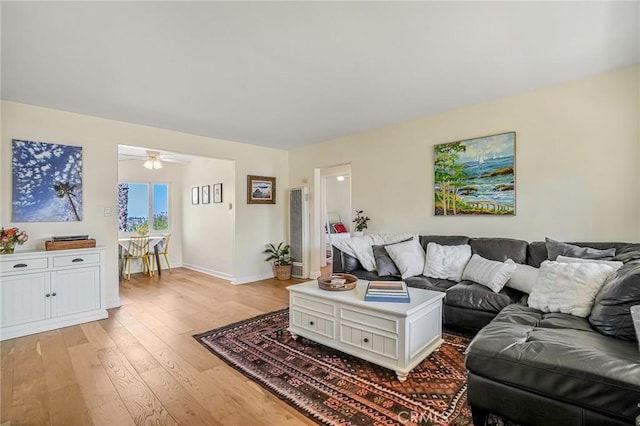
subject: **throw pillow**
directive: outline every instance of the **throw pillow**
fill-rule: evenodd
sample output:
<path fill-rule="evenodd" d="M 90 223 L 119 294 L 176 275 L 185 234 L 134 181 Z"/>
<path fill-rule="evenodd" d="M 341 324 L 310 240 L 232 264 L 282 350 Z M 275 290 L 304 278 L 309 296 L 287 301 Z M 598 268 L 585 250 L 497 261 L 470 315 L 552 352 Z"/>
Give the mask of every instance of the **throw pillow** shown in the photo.
<path fill-rule="evenodd" d="M 474 254 L 467 263 L 462 275 L 462 279 L 472 281 L 487 287 L 497 294 L 502 289 L 511 276 L 516 267 L 515 262 L 509 259 L 504 262 L 493 261 L 484 258 L 476 254 Z"/>
<path fill-rule="evenodd" d="M 525 293 L 530 294 L 536 282 L 539 270 L 535 267 L 523 264 L 519 264 L 515 263 L 516 267 L 509 280 L 506 284 L 506 286 L 516 289 Z"/>
<path fill-rule="evenodd" d="M 588 259 L 571 257 L 563 256 L 558 256 L 556 260 L 557 262 L 566 263 L 588 263 L 588 262 L 605 264 L 610 266 L 616 270 L 623 266 L 623 262 L 618 261 L 595 259 Z"/>
<path fill-rule="evenodd" d="M 610 260 L 615 254 L 615 248 L 601 250 L 588 247 L 582 247 L 553 240 L 549 238 L 545 238 L 545 243 L 547 250 L 549 260 L 556 260 L 559 255 L 588 259 L 597 259 Z"/>
<path fill-rule="evenodd" d="M 464 269 L 472 254 L 470 245 L 445 246 L 430 242 L 427 246 L 426 260 L 424 266 L 424 275 L 430 277 L 451 280 L 457 282 L 461 281 Z"/>
<path fill-rule="evenodd" d="M 398 269 L 402 278 L 405 279 L 409 277 L 421 275 L 424 267 L 425 259 L 425 254 L 416 238 L 411 240 L 390 245 L 385 247 L 386 250 Z"/>
<path fill-rule="evenodd" d="M 336 224 L 332 224 L 333 229 L 335 232 L 336 233 L 346 233 L 348 232 L 344 224 L 342 223 L 334 223 Z"/>
<path fill-rule="evenodd" d="M 596 295 L 614 269 L 609 265 L 590 262 L 586 263 L 563 263 L 552 261 L 545 261 L 541 265 L 535 285 L 528 299 L 528 306 L 546 312 L 559 312 L 581 317 L 587 317 L 591 311 Z"/>
<path fill-rule="evenodd" d="M 401 274 L 396 265 L 392 259 L 389 255 L 385 247 L 396 243 L 389 243 L 391 244 L 377 245 L 373 245 L 372 248 L 375 259 L 376 265 L 377 274 L 382 277 L 385 276 L 395 276 L 399 277 Z M 413 238 L 409 238 L 401 241 L 398 242 L 404 242 L 409 241 Z"/>
<path fill-rule="evenodd" d="M 640 305 L 640 260 L 634 260 L 627 263 L 608 279 L 597 296 L 590 316 L 589 321 L 593 328 L 602 334 L 616 337 L 625 340 L 636 340 L 633 322 L 630 312 L 631 306 Z"/>

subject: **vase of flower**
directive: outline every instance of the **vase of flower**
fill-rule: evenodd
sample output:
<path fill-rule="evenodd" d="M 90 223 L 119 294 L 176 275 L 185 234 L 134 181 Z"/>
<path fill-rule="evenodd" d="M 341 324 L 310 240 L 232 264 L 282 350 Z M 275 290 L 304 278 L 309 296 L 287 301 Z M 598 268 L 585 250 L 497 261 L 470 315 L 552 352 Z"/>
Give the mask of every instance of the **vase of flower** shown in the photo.
<path fill-rule="evenodd" d="M 6 243 L 2 242 L 4 243 L 0 243 L 0 254 L 13 254 L 15 249 L 15 244 L 13 243 Z"/>
<path fill-rule="evenodd" d="M 0 228 L 0 254 L 10 254 L 14 253 L 15 247 L 16 244 L 20 245 L 25 243 L 28 239 L 28 236 L 25 231 L 21 231 L 15 227 L 7 229 L 3 228 Z"/>

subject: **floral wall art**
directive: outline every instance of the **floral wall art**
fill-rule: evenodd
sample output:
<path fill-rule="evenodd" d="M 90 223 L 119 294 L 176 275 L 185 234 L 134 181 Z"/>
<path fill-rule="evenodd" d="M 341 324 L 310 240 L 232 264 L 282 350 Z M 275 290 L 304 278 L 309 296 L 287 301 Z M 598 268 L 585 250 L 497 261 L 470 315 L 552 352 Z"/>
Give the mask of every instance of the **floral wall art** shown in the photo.
<path fill-rule="evenodd" d="M 500 134 L 435 145 L 434 149 L 435 215 L 449 216 L 454 215 L 515 215 L 515 132 Z"/>
<path fill-rule="evenodd" d="M 83 203 L 82 168 L 82 147 L 58 144 L 20 140 L 13 139 L 12 144 L 12 175 L 13 179 L 12 218 L 13 222 L 57 222 L 82 221 Z"/>

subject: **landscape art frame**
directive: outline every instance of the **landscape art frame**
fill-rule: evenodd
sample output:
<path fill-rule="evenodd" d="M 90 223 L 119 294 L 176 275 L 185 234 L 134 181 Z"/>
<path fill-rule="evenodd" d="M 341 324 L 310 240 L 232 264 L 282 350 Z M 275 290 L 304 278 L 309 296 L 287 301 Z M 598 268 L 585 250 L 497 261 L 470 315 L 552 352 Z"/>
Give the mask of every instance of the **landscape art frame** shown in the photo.
<path fill-rule="evenodd" d="M 274 177 L 257 176 L 247 175 L 247 204 L 276 204 L 276 178 Z"/>
<path fill-rule="evenodd" d="M 493 135 L 447 143 L 434 145 L 434 215 L 439 216 L 481 215 L 504 216 L 514 216 L 516 212 L 516 132 L 512 131 Z"/>
<path fill-rule="evenodd" d="M 12 144 L 12 221 L 16 223 L 35 222 L 74 222 L 83 220 L 83 147 L 77 146 L 13 139 Z"/>

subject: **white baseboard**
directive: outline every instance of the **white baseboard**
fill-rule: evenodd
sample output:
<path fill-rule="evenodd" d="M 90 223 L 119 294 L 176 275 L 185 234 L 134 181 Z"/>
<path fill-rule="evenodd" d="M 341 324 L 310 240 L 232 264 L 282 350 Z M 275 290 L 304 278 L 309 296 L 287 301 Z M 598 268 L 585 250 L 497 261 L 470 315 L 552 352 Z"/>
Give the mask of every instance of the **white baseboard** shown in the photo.
<path fill-rule="evenodd" d="M 253 282 L 267 279 L 274 278 L 274 274 L 272 273 L 266 273 L 264 274 L 251 276 L 241 277 L 233 277 L 231 280 L 231 284 L 237 285 L 241 284 L 245 284 Z"/>
<path fill-rule="evenodd" d="M 232 276 L 229 274 L 201 267 L 197 265 L 188 264 L 182 263 L 182 267 L 199 272 L 212 276 L 223 279 L 228 280 L 232 280 Z"/>

